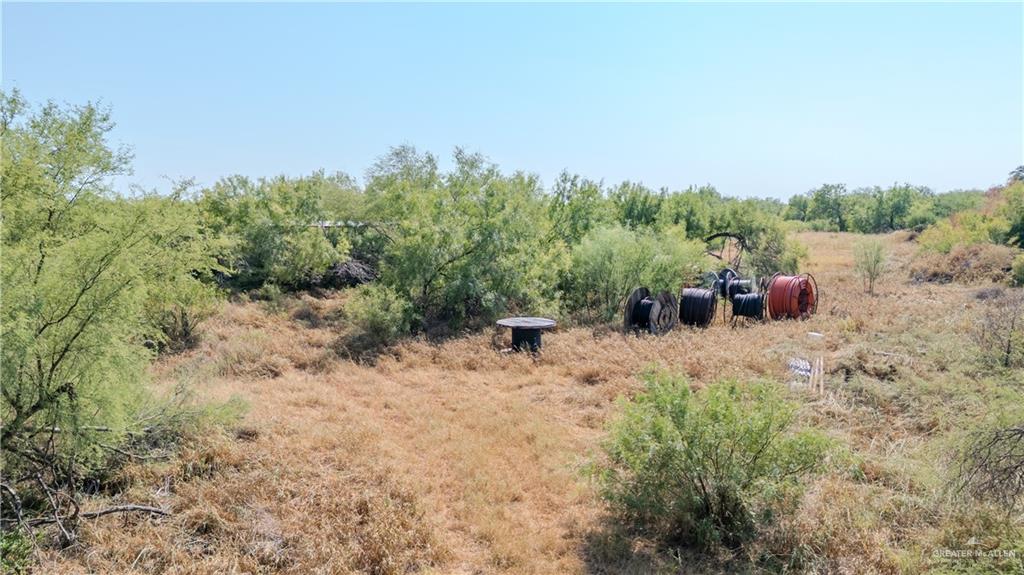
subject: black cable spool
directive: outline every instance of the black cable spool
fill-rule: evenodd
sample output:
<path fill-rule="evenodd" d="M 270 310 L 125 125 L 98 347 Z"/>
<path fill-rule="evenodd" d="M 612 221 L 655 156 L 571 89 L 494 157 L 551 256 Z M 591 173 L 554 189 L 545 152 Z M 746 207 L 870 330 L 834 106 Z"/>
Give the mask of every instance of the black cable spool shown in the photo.
<path fill-rule="evenodd" d="M 626 302 L 624 309 L 624 330 L 637 332 L 645 330 L 654 335 L 661 335 L 671 330 L 675 325 L 678 312 L 678 305 L 674 296 L 666 290 L 653 297 L 648 288 L 642 287 L 634 290 Z"/>
<path fill-rule="evenodd" d="M 649 296 L 635 303 L 633 310 L 633 325 L 635 329 L 649 329 L 651 311 L 655 304 L 655 300 Z"/>
<path fill-rule="evenodd" d="M 637 311 L 637 304 L 650 296 L 650 291 L 645 287 L 639 287 L 634 290 L 627 299 L 624 307 L 623 326 L 625 331 L 630 331 L 636 329 L 637 320 L 636 315 Z"/>
<path fill-rule="evenodd" d="M 745 294 L 750 294 L 753 286 L 753 280 L 749 279 L 742 279 L 735 277 L 730 279 L 726 286 L 727 299 L 733 299 L 736 295 Z"/>
<path fill-rule="evenodd" d="M 685 288 L 680 292 L 679 305 L 679 319 L 682 324 L 700 327 L 707 327 L 713 321 L 717 306 L 718 294 L 716 289 L 696 288 Z"/>
<path fill-rule="evenodd" d="M 732 300 L 732 310 L 733 320 L 737 317 L 743 317 L 757 319 L 762 319 L 764 314 L 764 293 L 737 293 Z"/>
<path fill-rule="evenodd" d="M 739 274 L 734 270 L 730 268 L 723 268 L 718 274 L 718 287 L 721 297 L 725 299 L 729 299 L 729 286 L 732 281 L 739 278 Z"/>

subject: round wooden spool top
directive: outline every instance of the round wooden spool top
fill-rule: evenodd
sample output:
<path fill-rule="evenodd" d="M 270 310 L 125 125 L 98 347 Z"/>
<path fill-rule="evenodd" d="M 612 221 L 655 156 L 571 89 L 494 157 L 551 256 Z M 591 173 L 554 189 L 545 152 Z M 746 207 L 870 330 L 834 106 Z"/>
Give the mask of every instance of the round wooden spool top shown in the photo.
<path fill-rule="evenodd" d="M 556 327 L 556 322 L 552 319 L 537 317 L 511 317 L 501 319 L 497 321 L 497 325 L 517 329 L 549 329 Z"/>
<path fill-rule="evenodd" d="M 498 320 L 496 325 L 512 328 L 512 348 L 517 351 L 530 351 L 535 353 L 542 347 L 541 331 L 555 327 L 557 322 L 548 318 L 532 317 L 512 317 Z"/>

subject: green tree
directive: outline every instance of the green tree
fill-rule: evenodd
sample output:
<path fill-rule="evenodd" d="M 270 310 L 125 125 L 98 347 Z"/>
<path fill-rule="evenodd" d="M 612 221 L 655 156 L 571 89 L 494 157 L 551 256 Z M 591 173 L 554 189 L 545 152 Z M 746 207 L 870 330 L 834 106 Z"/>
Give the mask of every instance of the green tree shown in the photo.
<path fill-rule="evenodd" d="M 657 222 L 660 227 L 680 226 L 685 230 L 688 237 L 696 239 L 701 239 L 716 231 L 721 219 L 721 212 L 725 202 L 715 188 L 711 186 L 702 186 L 698 188 L 691 187 L 684 191 L 668 194 L 662 199 L 657 217 Z"/>
<path fill-rule="evenodd" d="M 652 225 L 656 221 L 663 199 L 667 195 L 664 191 L 656 193 L 641 184 L 626 181 L 611 191 L 610 197 L 615 210 L 618 222 L 627 227 L 633 228 Z"/>
<path fill-rule="evenodd" d="M 792 220 L 803 221 L 807 221 L 810 202 L 809 198 L 805 195 L 795 195 L 789 199 L 785 214 L 785 219 Z"/>
<path fill-rule="evenodd" d="M 202 276 L 216 265 L 204 250 L 204 239 L 193 218 L 182 215 L 178 197 L 161 198 L 145 195 L 130 199 L 118 197 L 110 189 L 111 178 L 128 172 L 131 155 L 127 150 L 110 148 L 106 138 L 113 124 L 107 111 L 92 105 L 64 107 L 49 103 L 27 117 L 25 104 L 16 93 L 0 98 L 2 125 L 2 257 L 0 261 L 2 373 L 0 412 L 4 472 L 15 484 L 21 476 L 33 478 L 33 490 L 41 484 L 64 492 L 55 507 L 71 506 L 79 477 L 103 459 L 103 445 L 116 445 L 132 422 L 134 410 L 144 397 L 145 368 L 152 354 L 144 342 L 161 336 L 153 311 L 180 300 L 176 292 L 199 289 Z M 73 511 L 62 529 L 66 543 L 72 539 L 77 512 Z M 107 430 L 101 441 L 97 429 Z M 68 509 L 53 509 L 59 515 Z"/>
<path fill-rule="evenodd" d="M 267 282 L 295 288 L 304 287 L 318 280 L 331 264 L 346 258 L 350 244 L 342 228 L 320 226 L 325 223 L 331 226 L 338 222 L 324 221 L 328 213 L 325 204 L 329 204 L 343 216 L 347 180 L 317 172 L 310 176 L 296 179 L 281 177 L 254 181 L 241 176 L 233 176 L 220 180 L 212 188 L 202 191 L 199 203 L 205 219 L 205 226 L 225 241 L 221 257 L 237 286 L 245 288 L 259 287 Z"/>
<path fill-rule="evenodd" d="M 778 216 L 766 212 L 757 200 L 746 200 L 730 200 L 721 205 L 720 229 L 729 230 L 744 237 L 750 254 L 745 259 L 742 272 L 762 276 L 769 276 L 776 272 L 797 273 L 801 260 L 805 255 L 800 245 L 787 238 Z"/>
<path fill-rule="evenodd" d="M 584 235 L 594 226 L 610 220 L 611 214 L 600 183 L 563 171 L 556 180 L 552 192 L 548 211 L 555 233 L 569 246 L 577 244 Z"/>
<path fill-rule="evenodd" d="M 931 191 L 926 188 L 912 186 L 908 184 L 895 184 L 886 190 L 879 200 L 883 229 L 877 231 L 893 231 L 907 227 L 907 220 L 915 201 L 920 198 L 931 195 Z"/>
<path fill-rule="evenodd" d="M 807 213 L 808 220 L 823 220 L 838 231 L 846 231 L 846 216 L 843 205 L 843 199 L 847 192 L 845 184 L 825 184 L 820 187 L 808 193 L 809 201 Z"/>
<path fill-rule="evenodd" d="M 439 173 L 434 157 L 419 154 L 411 147 L 396 148 L 375 165 L 366 189 L 371 212 L 388 235 L 381 262 L 381 280 L 413 303 L 421 328 L 443 323 L 456 328 L 509 311 L 533 313 L 556 312 L 558 300 L 557 283 L 566 262 L 561 242 L 551 241 L 555 234 L 547 215 L 548 206 L 537 177 L 521 173 L 505 175 L 483 157 L 456 149 L 454 169 L 448 173 Z"/>
<path fill-rule="evenodd" d="M 1001 210 L 1004 218 L 1008 221 L 1009 225 L 1007 236 L 1007 243 L 1019 247 L 1024 248 L 1024 181 L 1017 181 L 1004 189 L 1002 194 L 1005 202 Z"/>

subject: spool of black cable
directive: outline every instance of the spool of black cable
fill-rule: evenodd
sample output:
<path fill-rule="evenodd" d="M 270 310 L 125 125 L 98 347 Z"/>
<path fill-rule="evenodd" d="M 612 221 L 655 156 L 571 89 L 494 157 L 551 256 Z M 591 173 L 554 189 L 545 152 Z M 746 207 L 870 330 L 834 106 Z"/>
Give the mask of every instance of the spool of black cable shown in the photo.
<path fill-rule="evenodd" d="M 733 299 L 736 295 L 743 294 L 749 294 L 752 290 L 753 280 L 747 279 L 741 279 L 737 277 L 729 280 L 726 291 L 727 295 L 727 299 Z"/>
<path fill-rule="evenodd" d="M 638 328 L 636 326 L 638 319 L 636 312 L 639 302 L 647 298 L 651 295 L 647 287 L 637 287 L 629 296 L 624 306 L 623 326 L 625 331 L 632 331 Z"/>
<path fill-rule="evenodd" d="M 656 295 L 651 294 L 647 288 L 641 287 L 633 291 L 626 301 L 624 308 L 624 330 L 638 333 L 643 330 L 655 335 L 663 335 L 674 328 L 679 312 L 676 299 L 670 292 L 664 291 Z"/>
<path fill-rule="evenodd" d="M 636 302 L 633 311 L 633 328 L 647 330 L 650 326 L 650 321 L 651 311 L 656 300 L 649 296 Z"/>
<path fill-rule="evenodd" d="M 732 299 L 732 311 L 733 317 L 745 317 L 757 319 L 763 318 L 764 308 L 764 294 L 760 293 L 738 293 Z"/>
<path fill-rule="evenodd" d="M 725 268 L 718 273 L 718 287 L 721 297 L 728 300 L 730 296 L 728 290 L 731 282 L 739 278 L 737 272 L 730 268 Z"/>
<path fill-rule="evenodd" d="M 717 305 L 717 293 L 715 289 L 695 288 L 684 288 L 680 294 L 679 303 L 679 319 L 683 324 L 700 327 L 707 327 L 713 321 Z"/>

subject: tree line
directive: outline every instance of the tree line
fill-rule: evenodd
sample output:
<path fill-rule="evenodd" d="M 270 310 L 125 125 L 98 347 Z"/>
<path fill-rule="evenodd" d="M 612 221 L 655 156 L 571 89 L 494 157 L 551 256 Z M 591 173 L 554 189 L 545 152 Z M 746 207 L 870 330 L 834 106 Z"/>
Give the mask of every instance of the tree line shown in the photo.
<path fill-rule="evenodd" d="M 921 230 L 950 215 L 963 211 L 980 209 L 985 199 L 985 192 L 978 190 L 958 190 L 937 194 L 926 187 L 907 184 L 895 184 L 887 188 L 875 187 L 848 190 L 844 184 L 825 184 L 804 194 L 791 197 L 784 212 L 785 219 L 804 222 L 812 229 L 822 231 L 848 231 L 862 233 L 882 233 L 905 229 Z"/>

